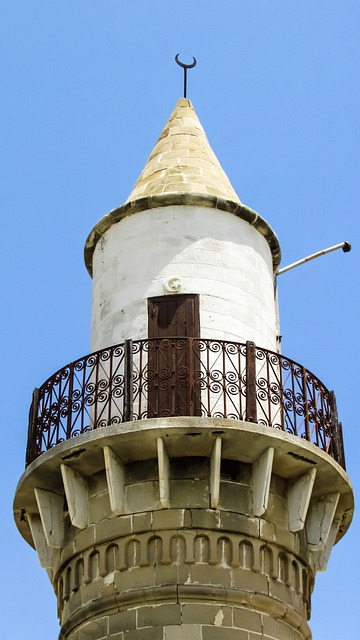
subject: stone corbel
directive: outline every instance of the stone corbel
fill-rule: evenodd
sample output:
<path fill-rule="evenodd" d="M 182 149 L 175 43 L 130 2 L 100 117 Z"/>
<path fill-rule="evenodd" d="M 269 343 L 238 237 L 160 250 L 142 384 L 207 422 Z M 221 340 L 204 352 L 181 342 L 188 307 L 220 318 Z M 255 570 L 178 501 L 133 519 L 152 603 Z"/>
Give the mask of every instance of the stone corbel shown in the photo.
<path fill-rule="evenodd" d="M 299 478 L 292 484 L 288 487 L 288 505 L 289 527 L 290 532 L 296 532 L 304 529 L 305 523 L 314 484 L 316 475 L 316 469 L 313 468 Z"/>
<path fill-rule="evenodd" d="M 169 469 L 169 459 L 167 451 L 164 442 L 162 438 L 157 438 L 158 469 L 159 477 L 159 483 L 160 503 L 163 508 L 170 508 L 170 492 Z"/>
<path fill-rule="evenodd" d="M 39 488 L 35 488 L 34 491 L 37 504 L 44 533 L 47 545 L 52 548 L 60 548 L 63 546 L 64 536 L 64 496 L 45 490 Z"/>
<path fill-rule="evenodd" d="M 80 529 L 85 529 L 87 525 L 88 503 L 88 487 L 86 478 L 67 465 L 61 463 L 60 467 L 69 511 L 70 518 L 72 525 Z"/>
<path fill-rule="evenodd" d="M 340 524 L 341 518 L 335 518 L 331 526 L 327 541 L 325 545 L 324 550 L 320 551 L 314 551 L 310 552 L 315 571 L 318 572 L 323 572 L 326 570 L 332 549 L 335 543 L 336 538 Z"/>
<path fill-rule="evenodd" d="M 306 521 L 306 530 L 308 543 L 314 551 L 319 551 L 324 550 L 329 536 L 340 496 L 339 492 L 328 495 L 315 498 L 311 500 L 309 510 Z"/>
<path fill-rule="evenodd" d="M 41 567 L 47 569 L 51 569 L 53 564 L 53 560 L 54 550 L 48 546 L 46 540 L 45 535 L 40 516 L 36 514 L 32 515 L 27 516 L 29 524 L 36 551 L 37 551 Z"/>
<path fill-rule="evenodd" d="M 220 481 L 221 459 L 221 454 L 222 442 L 220 437 L 217 437 L 214 444 L 211 455 L 210 462 L 210 508 L 217 508 L 220 498 Z"/>
<path fill-rule="evenodd" d="M 109 446 L 104 446 L 103 450 L 104 454 L 105 466 L 108 489 L 111 511 L 116 515 L 120 515 L 124 513 L 125 478 L 125 467 L 123 463 L 120 459 Z"/>
<path fill-rule="evenodd" d="M 269 447 L 254 463 L 252 469 L 253 497 L 253 515 L 259 517 L 263 515 L 267 508 L 268 504 L 271 478 L 274 453 L 274 447 Z"/>

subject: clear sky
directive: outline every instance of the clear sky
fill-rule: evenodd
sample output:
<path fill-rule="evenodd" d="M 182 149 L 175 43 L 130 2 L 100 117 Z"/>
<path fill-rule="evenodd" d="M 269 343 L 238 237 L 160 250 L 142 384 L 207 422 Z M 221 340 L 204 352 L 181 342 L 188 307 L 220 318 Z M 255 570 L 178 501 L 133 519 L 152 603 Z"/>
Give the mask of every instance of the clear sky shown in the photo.
<path fill-rule="evenodd" d="M 12 502 L 16 484 L 23 470 L 31 392 L 59 367 L 89 351 L 91 282 L 83 263 L 83 246 L 90 229 L 106 212 L 125 202 L 161 130 L 182 92 L 182 71 L 173 63 L 176 52 L 186 62 L 197 56 L 198 66 L 190 72 L 188 92 L 213 148 L 242 201 L 259 212 L 277 232 L 283 251 L 283 265 L 346 239 L 354 245 L 351 254 L 337 252 L 279 277 L 283 353 L 305 365 L 336 393 L 344 431 L 348 471 L 357 492 L 360 481 L 357 411 L 359 388 L 359 133 L 360 3 L 356 0 L 177 0 L 0 0 L 0 40 L 1 238 L 2 355 L 1 486 L 1 598 L 0 637 L 10 640 L 56 640 L 58 632 L 55 597 L 45 571 L 40 568 L 35 552 L 22 540 L 12 520 Z M 356 515 L 350 531 L 334 550 L 326 573 L 317 576 L 311 623 L 314 640 L 353 640 L 358 623 L 358 561 L 359 521 Z"/>

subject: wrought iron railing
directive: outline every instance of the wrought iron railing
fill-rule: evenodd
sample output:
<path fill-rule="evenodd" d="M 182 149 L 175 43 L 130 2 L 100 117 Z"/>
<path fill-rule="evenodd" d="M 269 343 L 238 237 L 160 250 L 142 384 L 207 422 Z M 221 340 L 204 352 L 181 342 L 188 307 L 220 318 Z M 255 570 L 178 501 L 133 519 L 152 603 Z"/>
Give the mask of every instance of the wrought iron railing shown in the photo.
<path fill-rule="evenodd" d="M 131 421 L 154 417 L 197 416 L 243 420 L 279 429 L 305 439 L 321 448 L 345 467 L 341 425 L 338 420 L 334 393 L 328 391 L 318 378 L 299 364 L 277 353 L 257 347 L 251 341 L 244 344 L 233 342 L 192 338 L 167 338 L 130 341 L 94 352 L 71 363 L 59 370 L 34 392 L 30 413 L 26 464 L 30 463 L 42 453 L 59 443 L 91 430 Z"/>

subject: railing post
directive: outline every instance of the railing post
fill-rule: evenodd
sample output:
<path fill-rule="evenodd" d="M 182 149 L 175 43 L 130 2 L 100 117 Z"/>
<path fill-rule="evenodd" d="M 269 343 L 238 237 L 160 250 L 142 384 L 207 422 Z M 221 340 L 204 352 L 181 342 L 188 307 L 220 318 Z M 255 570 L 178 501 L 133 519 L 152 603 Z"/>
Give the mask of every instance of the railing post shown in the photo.
<path fill-rule="evenodd" d="M 308 402 L 307 383 L 307 370 L 302 366 L 302 389 L 304 404 L 304 423 L 306 439 L 307 441 L 311 442 L 311 435 L 309 425 L 309 406 Z M 296 410 L 294 407 L 294 423 L 295 425 L 296 414 Z M 298 435 L 297 431 L 294 435 Z"/>
<path fill-rule="evenodd" d="M 255 350 L 256 348 L 254 342 L 248 341 L 246 343 L 246 421 L 253 422 L 257 422 L 257 411 L 256 388 L 256 363 Z"/>
<path fill-rule="evenodd" d="M 337 460 L 344 470 L 346 471 L 346 467 L 345 456 L 343 439 L 342 424 L 343 423 L 339 422 L 337 424 L 337 434 L 338 450 L 339 456 L 338 460 Z"/>
<path fill-rule="evenodd" d="M 330 425 L 331 423 L 330 433 L 333 457 L 345 470 L 345 461 L 343 441 L 342 432 L 342 425 L 338 421 L 338 416 L 336 400 L 335 394 L 332 390 L 329 395 L 329 402 L 331 414 L 331 418 Z"/>
<path fill-rule="evenodd" d="M 36 457 L 36 452 L 34 451 L 35 437 L 35 427 L 37 416 L 38 411 L 39 395 L 39 388 L 34 388 L 32 396 L 32 401 L 29 412 L 28 436 L 27 440 L 26 457 L 26 468 Z"/>
<path fill-rule="evenodd" d="M 68 403 L 68 413 L 67 417 L 66 436 L 67 440 L 71 438 L 72 424 L 72 397 L 73 393 L 74 371 L 74 363 L 72 362 L 69 366 L 69 380 Z M 58 438 L 58 432 L 57 435 Z"/>
<path fill-rule="evenodd" d="M 189 415 L 192 416 L 196 415 L 196 412 L 194 412 L 195 401 L 194 392 L 194 364 L 193 360 L 194 356 L 193 351 L 193 338 L 191 337 L 186 338 L 187 348 L 188 373 L 189 393 Z"/>
<path fill-rule="evenodd" d="M 132 421 L 133 417 L 133 343 L 131 339 L 125 341 L 124 350 L 125 350 L 124 355 L 124 408 L 123 421 L 125 422 Z"/>

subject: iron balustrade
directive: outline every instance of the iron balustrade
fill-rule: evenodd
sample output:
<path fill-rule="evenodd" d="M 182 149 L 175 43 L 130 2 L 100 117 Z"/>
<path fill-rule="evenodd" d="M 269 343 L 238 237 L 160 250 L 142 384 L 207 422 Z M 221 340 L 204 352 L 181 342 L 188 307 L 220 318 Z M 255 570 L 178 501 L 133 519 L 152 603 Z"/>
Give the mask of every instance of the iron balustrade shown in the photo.
<path fill-rule="evenodd" d="M 45 451 L 62 442 L 91 430 L 131 421 L 157 417 L 196 416 L 242 420 L 278 429 L 302 438 L 316 445 L 345 467 L 341 424 L 338 422 L 335 397 L 316 376 L 294 361 L 277 353 L 256 346 L 251 342 L 243 343 L 193 338 L 167 338 L 161 339 L 129 340 L 85 356 L 65 366 L 49 378 L 39 389 L 35 389 L 30 410 L 26 465 L 30 463 Z"/>

